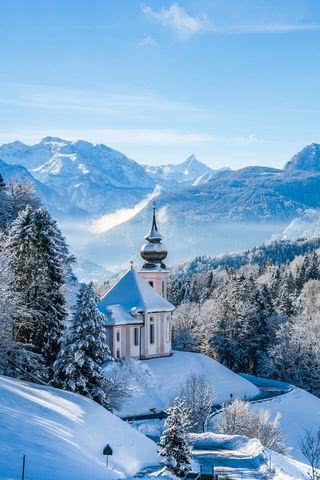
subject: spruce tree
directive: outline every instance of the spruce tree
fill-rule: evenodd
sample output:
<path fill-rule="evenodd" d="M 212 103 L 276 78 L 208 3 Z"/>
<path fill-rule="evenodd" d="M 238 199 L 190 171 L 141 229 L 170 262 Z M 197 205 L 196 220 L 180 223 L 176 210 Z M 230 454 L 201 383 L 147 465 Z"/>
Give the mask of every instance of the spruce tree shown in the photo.
<path fill-rule="evenodd" d="M 6 251 L 10 260 L 10 264 L 15 276 L 16 287 L 24 307 L 17 313 L 16 324 L 16 339 L 20 342 L 26 344 L 34 351 L 43 355 L 48 365 L 52 365 L 60 348 L 59 342 L 63 332 L 66 315 L 65 301 L 61 288 L 64 283 L 63 254 L 56 224 L 51 218 L 47 210 L 42 208 L 33 210 L 29 205 L 25 210 L 21 211 L 11 227 Z"/>
<path fill-rule="evenodd" d="M 168 416 L 165 421 L 165 428 L 161 436 L 159 446 L 160 444 L 159 454 L 162 459 L 162 462 L 168 470 L 178 477 L 184 477 L 187 472 L 191 470 L 191 450 L 188 444 L 187 437 L 187 433 L 189 426 L 189 421 L 187 409 L 184 402 L 180 399 L 176 399 L 171 407 L 166 412 Z"/>
<path fill-rule="evenodd" d="M 0 172 L 0 193 L 4 192 L 6 189 L 6 185 L 2 175 L 1 174 Z"/>
<path fill-rule="evenodd" d="M 52 384 L 57 387 L 84 395 L 96 401 L 111 411 L 112 405 L 107 393 L 109 391 L 107 380 L 100 365 L 111 357 L 107 344 L 105 320 L 104 316 L 97 308 L 97 297 L 91 284 L 90 285 L 82 284 L 78 296 L 74 311 L 72 322 L 68 330 L 67 336 L 53 367 L 54 373 Z"/>

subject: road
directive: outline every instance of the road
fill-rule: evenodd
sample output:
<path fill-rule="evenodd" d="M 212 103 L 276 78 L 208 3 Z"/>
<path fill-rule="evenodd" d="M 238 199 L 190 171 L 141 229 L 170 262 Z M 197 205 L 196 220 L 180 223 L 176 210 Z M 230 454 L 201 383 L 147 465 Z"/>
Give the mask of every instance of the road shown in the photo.
<path fill-rule="evenodd" d="M 251 382 L 255 385 L 260 389 L 260 393 L 256 397 L 246 400 L 251 403 L 256 403 L 272 399 L 278 396 L 283 395 L 289 392 L 294 388 L 292 385 L 281 382 L 275 380 L 265 379 L 261 377 L 257 377 L 247 374 L 242 374 L 242 376 Z M 120 417 L 125 421 L 146 420 L 158 419 L 162 419 L 166 418 L 166 413 L 163 411 L 159 411 L 161 412 L 148 413 L 140 415 Z M 222 404 L 215 404 L 212 409 L 212 417 L 219 413 L 222 410 L 223 406 Z"/>
<path fill-rule="evenodd" d="M 214 473 L 218 474 L 219 480 L 226 479 L 239 480 L 244 479 L 248 480 L 265 479 L 265 476 L 258 470 L 263 461 L 262 456 L 252 457 L 230 450 L 193 450 L 193 460 L 201 467 L 203 474 L 208 474 L 212 472 L 212 467 L 214 467 Z"/>

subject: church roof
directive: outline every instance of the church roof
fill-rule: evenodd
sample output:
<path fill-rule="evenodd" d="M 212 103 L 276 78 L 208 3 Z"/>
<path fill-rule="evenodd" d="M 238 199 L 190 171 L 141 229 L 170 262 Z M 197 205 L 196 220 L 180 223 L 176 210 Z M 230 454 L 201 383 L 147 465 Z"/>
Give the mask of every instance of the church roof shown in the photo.
<path fill-rule="evenodd" d="M 133 316 L 128 312 L 120 305 L 112 305 L 105 307 L 104 312 L 102 308 L 102 310 L 106 317 L 106 321 L 107 325 L 126 325 L 130 324 L 132 325 L 139 324 L 143 324 L 143 320 L 142 316 Z"/>
<path fill-rule="evenodd" d="M 140 276 L 136 270 L 132 268 L 125 273 L 118 281 L 105 295 L 98 304 L 98 308 L 102 313 L 107 314 L 108 307 L 118 306 L 133 318 L 132 324 L 133 323 L 138 323 L 136 314 L 142 313 L 163 312 L 170 312 L 174 310 L 174 306 L 160 295 Z"/>

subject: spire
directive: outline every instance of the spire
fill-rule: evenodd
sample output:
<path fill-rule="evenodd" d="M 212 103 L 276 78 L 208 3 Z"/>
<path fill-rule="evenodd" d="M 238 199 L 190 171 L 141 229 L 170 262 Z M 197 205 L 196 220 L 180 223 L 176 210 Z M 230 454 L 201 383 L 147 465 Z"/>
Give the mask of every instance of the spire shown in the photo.
<path fill-rule="evenodd" d="M 140 253 L 141 257 L 145 260 L 145 262 L 142 268 L 148 270 L 152 270 L 158 267 L 165 269 L 166 267 L 163 261 L 167 256 L 167 250 L 161 242 L 163 238 L 158 229 L 156 219 L 156 209 L 155 202 L 153 202 L 153 209 L 152 224 L 150 232 L 144 237 L 148 243 L 142 246 Z"/>
<path fill-rule="evenodd" d="M 159 243 L 163 238 L 159 231 L 158 230 L 156 220 L 156 205 L 154 200 L 153 202 L 153 213 L 152 224 L 150 232 L 144 237 L 146 240 L 152 243 Z"/>

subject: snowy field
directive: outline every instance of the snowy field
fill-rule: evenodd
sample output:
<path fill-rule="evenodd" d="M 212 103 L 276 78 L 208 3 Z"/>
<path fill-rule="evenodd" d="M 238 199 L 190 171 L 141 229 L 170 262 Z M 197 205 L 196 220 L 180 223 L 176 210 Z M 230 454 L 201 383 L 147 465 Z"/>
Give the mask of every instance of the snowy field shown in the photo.
<path fill-rule="evenodd" d="M 230 399 L 230 393 L 235 398 L 250 398 L 254 397 L 260 393 L 259 389 L 247 380 L 234 373 L 214 360 L 201 354 L 195 353 L 174 351 L 172 356 L 164 358 L 140 361 L 135 362 L 135 374 L 129 380 L 135 384 L 132 388 L 133 392 L 132 396 L 125 402 L 120 412 L 121 416 L 150 413 L 150 408 L 156 408 L 158 412 L 166 409 L 171 401 L 175 396 L 180 385 L 184 383 L 191 374 L 203 375 L 213 387 L 216 393 L 216 403 L 219 404 Z M 106 368 L 106 375 L 108 375 L 108 369 L 117 368 L 117 364 L 114 365 L 110 364 Z"/>
<path fill-rule="evenodd" d="M 81 396 L 55 389 L 26 383 L 7 377 L 0 377 L 0 480 L 15 480 L 21 477 L 22 456 L 26 454 L 26 480 L 106 480 L 133 475 L 142 468 L 158 463 L 156 445 L 150 440 L 124 422 L 95 403 Z M 101 450 L 108 442 L 113 449 L 113 455 L 110 459 L 108 470 Z"/>

